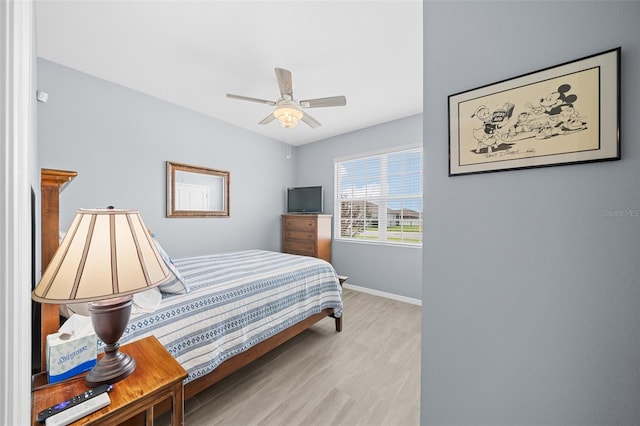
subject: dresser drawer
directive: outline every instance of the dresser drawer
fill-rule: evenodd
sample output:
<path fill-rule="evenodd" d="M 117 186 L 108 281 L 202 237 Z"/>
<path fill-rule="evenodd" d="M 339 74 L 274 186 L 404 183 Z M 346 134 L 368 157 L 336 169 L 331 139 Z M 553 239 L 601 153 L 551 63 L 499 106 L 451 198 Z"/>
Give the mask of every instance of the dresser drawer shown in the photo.
<path fill-rule="evenodd" d="M 303 218 L 294 218 L 285 218 L 285 229 L 288 231 L 311 231 L 315 233 L 316 225 L 315 220 L 311 219 Z"/>
<path fill-rule="evenodd" d="M 301 240 L 307 242 L 314 242 L 316 234 L 312 231 L 291 231 L 287 230 L 285 233 L 285 236 L 288 241 L 289 239 L 296 240 Z"/>
<path fill-rule="evenodd" d="M 315 256 L 315 245 L 314 241 L 308 242 L 293 240 L 287 240 L 284 245 L 284 251 L 287 253 L 303 255 L 311 256 Z"/>

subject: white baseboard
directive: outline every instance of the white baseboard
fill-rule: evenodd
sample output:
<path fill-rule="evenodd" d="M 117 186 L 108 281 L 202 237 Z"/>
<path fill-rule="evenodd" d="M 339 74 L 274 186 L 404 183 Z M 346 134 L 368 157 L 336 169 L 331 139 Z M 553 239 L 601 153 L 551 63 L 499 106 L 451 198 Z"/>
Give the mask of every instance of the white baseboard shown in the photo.
<path fill-rule="evenodd" d="M 347 283 L 343 283 L 344 288 L 373 295 L 395 300 L 415 305 L 422 306 L 422 301 L 419 299 L 412 298 L 382 291 L 368 288 Z"/>

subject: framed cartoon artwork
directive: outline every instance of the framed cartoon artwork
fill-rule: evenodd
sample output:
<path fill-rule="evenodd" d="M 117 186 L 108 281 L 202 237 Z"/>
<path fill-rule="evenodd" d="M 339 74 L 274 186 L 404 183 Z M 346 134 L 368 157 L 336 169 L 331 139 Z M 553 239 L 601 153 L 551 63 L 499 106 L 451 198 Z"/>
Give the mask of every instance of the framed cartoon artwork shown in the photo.
<path fill-rule="evenodd" d="M 448 96 L 449 120 L 449 176 L 527 168 L 620 159 L 619 123 L 620 65 L 620 47 L 580 59 L 453 95 Z"/>

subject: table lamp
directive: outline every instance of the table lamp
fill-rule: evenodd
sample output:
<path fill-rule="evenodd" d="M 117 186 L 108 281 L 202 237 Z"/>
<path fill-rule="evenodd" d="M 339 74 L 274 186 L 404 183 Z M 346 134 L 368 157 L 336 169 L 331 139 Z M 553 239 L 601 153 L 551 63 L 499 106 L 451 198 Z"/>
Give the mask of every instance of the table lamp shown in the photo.
<path fill-rule="evenodd" d="M 79 209 L 70 227 L 32 294 L 32 298 L 38 302 L 58 304 L 89 302 L 90 317 L 96 334 L 105 344 L 104 355 L 87 375 L 85 381 L 89 388 L 108 383 L 114 383 L 125 378 L 135 370 L 135 359 L 119 351 L 119 340 L 127 326 L 131 313 L 133 294 L 160 285 L 171 277 L 171 273 L 158 252 L 137 210 L 107 209 Z"/>

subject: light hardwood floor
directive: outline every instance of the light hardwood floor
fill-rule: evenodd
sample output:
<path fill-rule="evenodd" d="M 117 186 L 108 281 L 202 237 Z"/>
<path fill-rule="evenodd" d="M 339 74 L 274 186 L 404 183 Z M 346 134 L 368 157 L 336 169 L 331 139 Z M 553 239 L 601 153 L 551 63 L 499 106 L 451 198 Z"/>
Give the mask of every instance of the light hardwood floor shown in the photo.
<path fill-rule="evenodd" d="M 222 425 L 419 425 L 421 307 L 345 289 L 343 331 L 336 333 L 333 319 L 324 319 L 306 331 L 205 391 L 185 402 L 185 426 Z M 169 424 L 167 416 L 163 416 L 155 423 L 161 425 Z"/>

